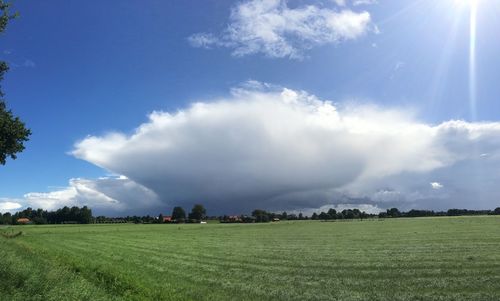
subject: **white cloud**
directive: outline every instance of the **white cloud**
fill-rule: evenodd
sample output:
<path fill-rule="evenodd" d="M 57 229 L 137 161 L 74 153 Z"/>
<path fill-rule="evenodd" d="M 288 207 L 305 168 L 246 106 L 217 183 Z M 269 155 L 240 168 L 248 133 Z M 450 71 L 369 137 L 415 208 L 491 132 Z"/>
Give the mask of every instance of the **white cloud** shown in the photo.
<path fill-rule="evenodd" d="M 212 34 L 204 33 L 200 33 L 192 35 L 188 38 L 192 46 L 197 47 L 202 47 L 209 48 L 214 45 L 218 45 L 219 43 L 219 39 Z"/>
<path fill-rule="evenodd" d="M 196 202 L 204 203 L 212 212 L 239 212 L 256 208 L 279 210 L 295 210 L 303 208 L 318 208 L 327 204 L 360 204 L 377 206 L 382 208 L 396 206 L 404 208 L 444 209 L 454 207 L 479 208 L 494 208 L 500 195 L 498 170 L 500 166 L 500 123 L 469 123 L 462 121 L 451 121 L 436 125 L 419 122 L 408 112 L 365 105 L 339 107 L 302 91 L 279 89 L 252 81 L 242 88 L 233 89 L 232 97 L 213 101 L 199 102 L 175 113 L 155 112 L 149 116 L 149 121 L 139 126 L 132 135 L 113 133 L 103 136 L 89 136 L 75 145 L 74 155 L 117 174 L 122 174 L 132 181 L 156 193 L 165 206 L 181 205 L 188 206 Z M 447 189 L 434 189 L 428 185 L 438 178 L 447 184 Z M 487 152 L 489 157 L 480 157 Z"/>
<path fill-rule="evenodd" d="M 104 177 L 93 180 L 76 178 L 70 180 L 68 186 L 44 193 L 34 192 L 25 194 L 23 198 L 8 202 L 0 203 L 0 211 L 4 208 L 9 211 L 28 207 L 37 208 L 42 208 L 46 210 L 54 210 L 66 206 L 90 206 L 98 214 L 139 214 L 147 211 L 153 209 L 157 210 L 162 208 L 157 195 L 150 190 L 128 179 L 124 176 L 117 177 Z"/>
<path fill-rule="evenodd" d="M 2 199 L 0 199 L 0 213 L 11 212 L 12 212 L 20 208 L 22 208 L 22 205 L 19 203 L 12 200 Z"/>
<path fill-rule="evenodd" d="M 346 6 L 346 0 L 332 0 L 333 2 L 339 6 Z"/>
<path fill-rule="evenodd" d="M 432 188 L 433 189 L 438 190 L 443 188 L 444 187 L 441 183 L 437 182 L 431 182 L 430 185 Z"/>
<path fill-rule="evenodd" d="M 232 8 L 229 23 L 226 29 L 218 36 L 208 33 L 200 33 L 192 35 L 188 39 L 194 47 L 227 47 L 233 49 L 233 55 L 242 56 L 261 53 L 269 57 L 281 58 L 285 57 L 299 59 L 303 57 L 305 50 L 321 45 L 356 39 L 375 28 L 372 24 L 370 15 L 367 11 L 356 12 L 346 9 L 338 11 L 313 5 L 309 5 L 295 8 L 289 8 L 285 0 L 252 0 L 239 3 Z M 345 1 L 337 1 L 339 6 Z"/>
<path fill-rule="evenodd" d="M 103 168 L 115 175 L 96 179 L 72 179 L 66 187 L 43 193 L 29 193 L 20 199 L 0 199 L 0 211 L 14 211 L 22 207 L 54 209 L 64 206 L 91 206 L 97 214 L 141 214 L 167 212 L 176 204 L 188 208 L 194 203 L 202 202 L 212 214 L 248 212 L 256 208 L 307 212 L 326 206 L 367 206 L 375 210 L 396 207 L 406 210 L 415 208 L 440 210 L 452 208 L 491 209 L 497 207 L 500 194 L 500 122 L 470 123 L 463 121 L 449 121 L 434 125 L 418 121 L 411 112 L 366 105 L 337 105 L 304 92 L 292 90 L 254 81 L 250 81 L 232 90 L 230 97 L 199 102 L 173 113 L 153 111 L 148 121 L 137 127 L 134 134 L 112 133 L 102 136 L 89 136 L 75 144 L 73 155 Z"/>

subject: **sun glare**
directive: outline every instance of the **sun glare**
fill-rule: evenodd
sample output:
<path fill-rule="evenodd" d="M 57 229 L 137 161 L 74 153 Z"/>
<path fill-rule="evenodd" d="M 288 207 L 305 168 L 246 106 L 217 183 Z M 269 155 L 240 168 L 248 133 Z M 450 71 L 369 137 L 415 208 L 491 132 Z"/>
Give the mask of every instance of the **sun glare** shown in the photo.
<path fill-rule="evenodd" d="M 476 76 L 477 72 L 476 60 L 477 30 L 477 18 L 479 5 L 482 0 L 454 0 L 454 3 L 461 13 L 465 13 L 468 14 L 469 22 L 469 107 L 470 117 L 472 121 L 476 120 L 477 116 L 477 80 Z"/>
<path fill-rule="evenodd" d="M 477 119 L 477 74 L 476 57 L 477 53 L 476 49 L 477 43 L 477 25 L 478 11 L 481 1 L 482 0 L 452 0 L 460 15 L 468 15 L 469 29 L 468 37 L 469 39 L 469 92 L 468 98 L 469 102 L 469 107 L 470 119 L 474 121 Z"/>
<path fill-rule="evenodd" d="M 469 102 L 471 118 L 474 121 L 477 117 L 477 100 L 476 67 L 476 44 L 477 22 L 477 8 L 478 0 L 469 0 L 470 6 L 470 30 L 469 57 Z"/>

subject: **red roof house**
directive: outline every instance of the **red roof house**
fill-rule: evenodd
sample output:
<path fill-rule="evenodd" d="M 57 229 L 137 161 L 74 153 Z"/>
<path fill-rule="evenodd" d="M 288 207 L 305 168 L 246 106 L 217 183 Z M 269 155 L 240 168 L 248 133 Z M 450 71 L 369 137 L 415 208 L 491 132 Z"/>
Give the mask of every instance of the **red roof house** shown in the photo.
<path fill-rule="evenodd" d="M 30 219 L 26 218 L 19 218 L 18 220 L 17 218 L 17 223 L 20 224 L 27 224 L 31 222 Z"/>

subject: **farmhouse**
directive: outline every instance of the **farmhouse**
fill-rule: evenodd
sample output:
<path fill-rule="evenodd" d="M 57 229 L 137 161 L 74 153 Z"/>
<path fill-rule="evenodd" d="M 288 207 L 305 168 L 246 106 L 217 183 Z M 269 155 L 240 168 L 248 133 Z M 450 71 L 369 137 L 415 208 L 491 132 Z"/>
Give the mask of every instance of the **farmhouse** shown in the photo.
<path fill-rule="evenodd" d="M 17 221 L 18 224 L 27 224 L 31 223 L 30 219 L 26 218 L 18 218 Z"/>
<path fill-rule="evenodd" d="M 163 218 L 163 222 L 165 223 L 169 223 L 172 222 L 172 217 L 170 216 L 164 216 Z"/>

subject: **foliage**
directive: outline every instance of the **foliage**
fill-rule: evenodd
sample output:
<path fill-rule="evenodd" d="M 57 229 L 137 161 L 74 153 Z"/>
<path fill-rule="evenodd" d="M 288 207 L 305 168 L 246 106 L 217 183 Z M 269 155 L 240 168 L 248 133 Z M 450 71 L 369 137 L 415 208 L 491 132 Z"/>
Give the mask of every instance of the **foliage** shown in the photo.
<path fill-rule="evenodd" d="M 17 158 L 17 154 L 25 149 L 24 142 L 28 141 L 29 136 L 31 135 L 31 131 L 25 127 L 25 124 L 9 110 L 7 109 L 3 93 L 0 85 L 0 164 L 5 165 L 7 158 L 15 159 Z M 9 21 L 17 16 L 16 14 L 11 14 L 9 10 L 10 4 L 2 0 L 0 0 L 0 34 L 4 31 Z M 9 69 L 6 62 L 0 61 L 0 81 L 4 80 L 4 75 Z"/>
<path fill-rule="evenodd" d="M 189 220 L 200 221 L 204 220 L 206 217 L 206 210 L 203 205 L 199 204 L 195 204 L 192 209 L 190 214 L 189 215 Z"/>
<path fill-rule="evenodd" d="M 387 218 L 410 217 L 427 217 L 436 216 L 434 217 L 443 216 L 462 216 L 485 215 L 500 215 L 500 208 L 496 208 L 495 210 L 481 210 L 459 209 L 450 209 L 446 211 L 437 211 L 437 212 L 429 210 L 417 210 L 413 209 L 407 212 L 401 212 L 396 208 L 391 208 L 386 211 L 379 214 L 379 218 Z"/>
<path fill-rule="evenodd" d="M 148 224 L 159 223 L 159 219 L 149 215 L 143 216 L 139 216 L 133 215 L 135 216 L 117 217 L 113 217 L 99 216 L 95 217 L 94 222 L 99 224 L 106 223 L 127 223 L 144 224 Z"/>
<path fill-rule="evenodd" d="M 183 208 L 178 206 L 176 207 L 174 207 L 172 213 L 172 219 L 179 222 L 183 222 L 186 218 L 186 214 Z"/>
<path fill-rule="evenodd" d="M 3 0 L 0 0 L 0 33 L 4 32 L 10 20 L 15 18 L 19 15 L 16 13 L 12 14 L 9 9 L 10 9 L 11 4 Z"/>
<path fill-rule="evenodd" d="M 315 211 L 310 218 L 300 213 L 298 215 L 285 212 L 278 214 L 259 209 L 254 210 L 251 216 L 245 215 L 230 216 L 226 215 L 217 217 L 213 216 L 210 217 L 206 216 L 206 209 L 201 205 L 193 206 L 194 212 L 199 211 L 204 220 L 217 220 L 222 223 L 259 223 L 277 220 L 350 220 L 357 219 L 361 220 L 369 218 L 426 217 L 454 216 L 475 215 L 500 215 L 500 207 L 493 210 L 481 210 L 451 209 L 447 211 L 443 211 L 417 210 L 413 209 L 407 212 L 402 212 L 395 208 L 389 209 L 377 215 L 373 214 L 368 214 L 357 209 L 346 209 L 338 212 L 334 209 L 329 209 L 327 213 L 322 212 L 318 215 Z M 9 213 L 0 214 L 0 224 L 15 224 L 18 218 L 28 218 L 35 224 L 78 223 L 131 223 L 142 224 L 163 223 L 163 215 L 161 214 L 157 217 L 148 215 L 143 216 L 110 217 L 102 216 L 92 217 L 92 211 L 86 207 L 81 208 L 75 207 L 65 207 L 56 211 L 50 212 L 39 209 L 35 210 L 28 208 L 13 215 Z M 186 214 L 183 208 L 178 206 L 173 208 L 172 217 L 172 222 L 177 223 L 191 222 L 196 223 L 200 221 L 192 211 L 189 216 L 190 218 L 186 220 Z"/>
<path fill-rule="evenodd" d="M 0 214 L 0 224 L 16 224 L 19 218 L 28 218 L 35 224 L 58 224 L 65 223 L 88 224 L 93 222 L 92 210 L 86 206 L 80 208 L 75 206 L 70 208 L 66 206 L 55 211 L 48 211 L 40 209 L 34 210 L 29 207 L 26 209 L 11 215 L 10 213 Z"/>

